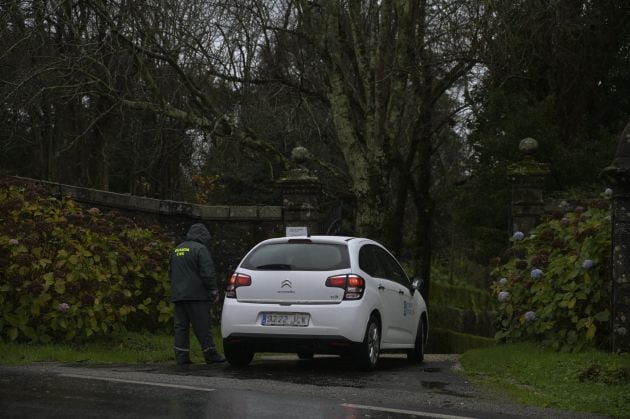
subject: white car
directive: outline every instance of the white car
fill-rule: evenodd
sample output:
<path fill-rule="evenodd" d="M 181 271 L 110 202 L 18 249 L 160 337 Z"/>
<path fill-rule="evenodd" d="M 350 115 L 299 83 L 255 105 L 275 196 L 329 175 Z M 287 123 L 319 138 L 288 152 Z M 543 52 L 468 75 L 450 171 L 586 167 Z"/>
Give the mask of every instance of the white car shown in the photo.
<path fill-rule="evenodd" d="M 420 281 L 411 282 L 398 262 L 385 248 L 375 241 L 363 238 L 328 236 L 305 237 L 288 237 L 265 240 L 257 245 L 245 256 L 232 275 L 227 289 L 222 312 L 221 327 L 225 356 L 231 364 L 241 366 L 249 364 L 256 352 L 296 353 L 302 359 L 312 358 L 314 354 L 339 354 L 355 361 L 363 370 L 375 369 L 381 352 L 406 352 L 409 361 L 423 362 L 428 327 L 427 306 L 419 291 Z"/>

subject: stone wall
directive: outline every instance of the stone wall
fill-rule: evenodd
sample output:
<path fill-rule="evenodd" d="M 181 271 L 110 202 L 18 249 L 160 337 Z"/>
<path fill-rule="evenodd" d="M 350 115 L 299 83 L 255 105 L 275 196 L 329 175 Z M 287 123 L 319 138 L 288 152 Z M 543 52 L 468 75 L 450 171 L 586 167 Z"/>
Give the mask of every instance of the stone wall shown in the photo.
<path fill-rule="evenodd" d="M 174 201 L 163 200 L 105 191 L 25 178 L 14 178 L 26 184 L 36 184 L 49 188 L 53 197 L 70 197 L 87 208 L 96 207 L 104 213 L 116 213 L 131 219 L 138 225 L 148 227 L 155 225 L 171 234 L 174 245 L 184 239 L 191 224 L 198 222 L 203 222 L 212 235 L 211 251 L 215 263 L 218 276 L 221 282 L 227 282 L 233 269 L 247 251 L 260 241 L 272 237 L 279 237 L 285 235 L 285 223 L 282 206 L 213 206 Z"/>
<path fill-rule="evenodd" d="M 49 187 L 53 195 L 58 197 L 69 196 L 79 202 L 123 210 L 127 210 L 145 214 L 152 214 L 193 219 L 203 221 L 258 221 L 263 222 L 268 221 L 279 222 L 283 219 L 281 206 L 210 206 L 177 201 L 163 200 L 127 194 L 123 194 L 50 182 L 24 178 L 17 178 L 24 181 L 40 184 Z"/>
<path fill-rule="evenodd" d="M 461 353 L 468 349 L 493 345 L 495 330 L 495 301 L 488 291 L 461 285 L 446 285 L 433 282 L 430 285 L 431 304 L 429 306 L 429 320 L 430 326 L 427 353 Z"/>

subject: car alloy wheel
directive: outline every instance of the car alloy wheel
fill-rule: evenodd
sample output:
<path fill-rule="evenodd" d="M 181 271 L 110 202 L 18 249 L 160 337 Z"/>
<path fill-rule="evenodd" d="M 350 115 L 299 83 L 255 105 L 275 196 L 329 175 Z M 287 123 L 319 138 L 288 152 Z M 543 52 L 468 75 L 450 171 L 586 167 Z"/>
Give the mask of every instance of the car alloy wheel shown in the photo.
<path fill-rule="evenodd" d="M 380 327 L 378 322 L 374 316 L 372 316 L 369 321 L 366 330 L 364 341 L 361 346 L 360 353 L 358 358 L 359 366 L 366 371 L 374 370 L 378 362 L 380 351 Z"/>

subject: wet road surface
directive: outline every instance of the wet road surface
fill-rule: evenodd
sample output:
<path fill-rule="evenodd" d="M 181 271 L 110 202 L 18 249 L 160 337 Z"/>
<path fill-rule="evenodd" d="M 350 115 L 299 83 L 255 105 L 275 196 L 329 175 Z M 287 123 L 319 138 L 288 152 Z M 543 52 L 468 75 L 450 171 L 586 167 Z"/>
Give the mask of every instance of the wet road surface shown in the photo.
<path fill-rule="evenodd" d="M 546 409 L 519 406 L 475 387 L 455 371 L 457 364 L 452 357 L 428 355 L 425 364 L 411 366 L 403 357 L 381 357 L 378 370 L 371 373 L 356 371 L 352 365 L 337 357 L 318 357 L 309 361 L 299 361 L 295 356 L 267 356 L 256 360 L 247 368 L 235 368 L 227 364 L 178 366 L 171 364 L 120 365 L 86 365 L 36 364 L 28 366 L 0 366 L 0 418 L 38 417 L 143 418 L 394 418 L 429 417 L 445 419 L 543 417 L 556 418 L 596 417 Z"/>

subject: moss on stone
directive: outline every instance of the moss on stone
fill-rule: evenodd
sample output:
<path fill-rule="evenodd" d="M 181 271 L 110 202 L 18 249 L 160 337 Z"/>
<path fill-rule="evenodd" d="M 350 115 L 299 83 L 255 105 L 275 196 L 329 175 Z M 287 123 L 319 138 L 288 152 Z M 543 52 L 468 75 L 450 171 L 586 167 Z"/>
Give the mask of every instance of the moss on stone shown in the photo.
<path fill-rule="evenodd" d="M 482 310 L 460 309 L 455 307 L 430 305 L 429 310 L 429 317 L 432 326 L 451 330 L 464 333 L 469 333 L 486 337 L 493 337 L 495 333 L 495 315 L 494 311 Z"/>
<path fill-rule="evenodd" d="M 470 286 L 442 284 L 432 281 L 430 291 L 429 318 L 430 326 L 428 352 L 439 353 L 462 353 L 469 349 L 494 345 L 494 331 L 496 302 L 489 291 Z"/>
<path fill-rule="evenodd" d="M 496 308 L 496 304 L 490 292 L 469 286 L 440 284 L 432 282 L 430 286 L 430 305 L 454 307 L 462 309 L 469 309 L 479 311 L 488 310 L 492 311 Z"/>
<path fill-rule="evenodd" d="M 493 346 L 495 345 L 495 340 L 491 338 L 487 338 L 470 334 L 455 332 L 454 331 L 440 328 L 430 328 L 428 342 L 426 350 L 427 353 L 462 353 L 470 349 Z"/>

